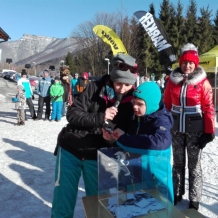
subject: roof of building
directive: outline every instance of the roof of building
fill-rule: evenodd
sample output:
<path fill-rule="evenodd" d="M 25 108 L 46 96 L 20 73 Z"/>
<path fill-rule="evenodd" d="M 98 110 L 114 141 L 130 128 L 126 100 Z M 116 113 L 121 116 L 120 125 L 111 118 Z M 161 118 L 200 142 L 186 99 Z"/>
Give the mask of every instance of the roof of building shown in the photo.
<path fill-rule="evenodd" d="M 8 39 L 11 39 L 7 33 L 0 27 L 0 39 L 3 39 L 4 41 L 8 41 Z M 1 41 L 0 40 L 0 42 L 1 42 Z"/>

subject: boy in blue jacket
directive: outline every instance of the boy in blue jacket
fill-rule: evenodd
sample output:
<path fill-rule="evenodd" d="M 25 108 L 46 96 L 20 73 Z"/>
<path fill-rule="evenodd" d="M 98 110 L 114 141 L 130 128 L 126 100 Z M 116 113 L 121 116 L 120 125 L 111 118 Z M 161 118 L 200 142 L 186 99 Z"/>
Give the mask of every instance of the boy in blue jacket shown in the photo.
<path fill-rule="evenodd" d="M 144 181 L 149 183 L 149 181 L 160 190 L 167 190 L 167 193 L 162 193 L 173 203 L 174 199 L 172 177 L 172 167 L 170 163 L 172 138 L 170 131 L 172 127 L 173 121 L 171 113 L 167 110 L 161 100 L 161 90 L 155 82 L 145 82 L 136 88 L 136 89 L 133 93 L 133 100 L 132 100 L 134 112 L 134 118 L 126 133 L 122 130 L 118 128 L 111 134 L 103 130 L 103 137 L 107 140 L 112 141 L 116 140 L 117 145 L 126 151 L 134 153 L 142 154 L 142 165 L 144 176 Z"/>

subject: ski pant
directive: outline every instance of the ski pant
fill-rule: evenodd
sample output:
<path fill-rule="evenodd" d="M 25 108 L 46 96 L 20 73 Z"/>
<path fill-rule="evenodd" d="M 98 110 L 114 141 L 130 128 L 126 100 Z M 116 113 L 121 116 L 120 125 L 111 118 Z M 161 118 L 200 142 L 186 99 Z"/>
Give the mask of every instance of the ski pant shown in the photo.
<path fill-rule="evenodd" d="M 18 109 L 17 112 L 17 119 L 20 124 L 21 120 L 23 122 L 25 122 L 25 114 L 24 109 Z"/>
<path fill-rule="evenodd" d="M 52 102 L 52 109 L 51 120 L 59 120 L 57 121 L 61 120 L 62 114 L 62 110 L 63 102 L 61 101 L 55 101 L 57 102 Z"/>
<path fill-rule="evenodd" d="M 202 193 L 202 179 L 201 158 L 201 154 L 202 150 L 198 148 L 198 138 L 201 133 L 183 133 L 176 131 L 172 131 L 173 163 L 173 173 L 174 195 L 185 195 L 185 177 L 186 155 L 187 150 L 188 167 L 189 195 L 189 200 L 192 201 L 200 202 Z"/>
<path fill-rule="evenodd" d="M 26 102 L 29 108 L 30 113 L 32 118 L 35 119 L 36 117 L 36 116 L 33 103 L 31 98 L 26 98 Z M 25 109 L 25 115 L 27 119 L 26 113 L 26 111 Z"/>
<path fill-rule="evenodd" d="M 78 186 L 80 178 L 82 173 L 85 186 L 86 196 L 97 195 L 98 193 L 98 180 L 97 165 L 97 161 L 93 160 L 81 160 L 76 157 L 72 154 L 65 150 L 60 147 L 58 149 L 58 153 L 56 161 L 55 178 L 55 185 L 52 205 L 51 214 L 51 218 L 73 218 L 74 213 L 74 209 L 76 204 L 78 190 Z"/>
<path fill-rule="evenodd" d="M 66 102 L 63 102 L 62 111 L 62 116 L 65 116 L 66 114 Z"/>
<path fill-rule="evenodd" d="M 51 100 L 50 96 L 43 97 L 39 95 L 38 104 L 38 109 L 37 116 L 40 120 L 41 118 L 42 120 L 43 108 L 45 102 L 46 106 L 45 119 L 49 119 L 51 111 L 51 109 L 50 104 Z"/>

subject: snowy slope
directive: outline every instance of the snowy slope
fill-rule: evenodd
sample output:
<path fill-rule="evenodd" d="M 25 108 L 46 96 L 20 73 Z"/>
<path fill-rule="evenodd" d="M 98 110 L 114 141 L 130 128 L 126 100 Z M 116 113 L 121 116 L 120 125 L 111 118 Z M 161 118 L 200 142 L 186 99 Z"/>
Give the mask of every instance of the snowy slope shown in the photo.
<path fill-rule="evenodd" d="M 63 126 L 67 123 L 66 118 L 62 119 L 59 123 L 55 122 L 53 123 L 46 121 L 34 121 L 30 119 L 27 121 L 25 126 L 15 126 L 16 120 L 16 112 L 14 109 L 14 104 L 7 100 L 5 100 L 4 93 L 0 93 L 0 164 L 1 168 L 0 179 L 0 218 L 49 218 L 50 214 L 52 199 L 54 184 L 54 174 L 55 158 L 52 153 L 55 147 L 57 135 Z M 202 162 L 203 173 L 204 177 L 203 194 L 202 200 L 199 211 L 207 217 L 212 218 L 218 217 L 218 124 L 216 130 L 217 135 L 214 141 L 208 145 L 203 151 Z M 84 194 L 84 186 L 81 178 L 79 185 L 78 199 L 74 218 L 85 218 L 82 206 L 81 199 Z M 186 191 L 185 199 L 176 206 L 180 209 L 186 209 L 188 206 L 187 193 Z M 10 99 L 13 95 L 14 91 L 13 90 L 6 96 Z M 35 108 L 37 108 L 37 98 L 34 100 Z M 188 184 L 186 180 L 186 189 L 188 188 Z M 0 80 L 0 86 L 2 85 Z"/>

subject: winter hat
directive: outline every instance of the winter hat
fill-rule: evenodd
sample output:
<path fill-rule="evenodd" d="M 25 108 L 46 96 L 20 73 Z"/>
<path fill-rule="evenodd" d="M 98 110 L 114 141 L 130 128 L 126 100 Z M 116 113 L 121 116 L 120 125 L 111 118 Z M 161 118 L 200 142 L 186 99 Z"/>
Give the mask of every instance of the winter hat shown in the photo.
<path fill-rule="evenodd" d="M 25 69 L 22 69 L 21 76 L 26 75 L 27 75 L 27 73 Z"/>
<path fill-rule="evenodd" d="M 179 60 L 179 64 L 181 67 L 181 64 L 185 61 L 190 61 L 194 63 L 195 63 L 195 67 L 198 67 L 199 62 L 199 58 L 197 49 L 193 44 L 189 43 L 185 44 L 181 49 L 181 55 Z"/>
<path fill-rule="evenodd" d="M 25 88 L 21 85 L 19 85 L 18 84 L 17 89 L 23 91 L 24 89 Z"/>
<path fill-rule="evenodd" d="M 83 77 L 85 75 L 88 80 L 89 76 L 88 72 L 83 72 L 82 75 Z"/>
<path fill-rule="evenodd" d="M 68 75 L 66 76 L 70 75 L 70 72 L 68 68 L 62 68 L 60 74 L 61 75 Z"/>
<path fill-rule="evenodd" d="M 145 82 L 143 83 L 134 90 L 133 95 L 135 97 L 144 100 L 144 101 L 146 104 L 146 115 L 151 114 L 159 109 L 159 104 L 161 100 L 161 92 L 159 86 L 155 83 L 157 82 Z"/>
<path fill-rule="evenodd" d="M 60 81 L 60 78 L 57 76 L 53 79 L 56 80 Z"/>
<path fill-rule="evenodd" d="M 111 72 L 110 73 L 110 79 L 114 82 L 118 82 L 125 83 L 133 85 L 136 81 L 137 77 L 135 74 L 137 70 L 137 65 L 134 58 L 129 55 L 120 53 L 120 54 L 117 55 L 113 57 L 112 62 L 113 68 Z"/>

